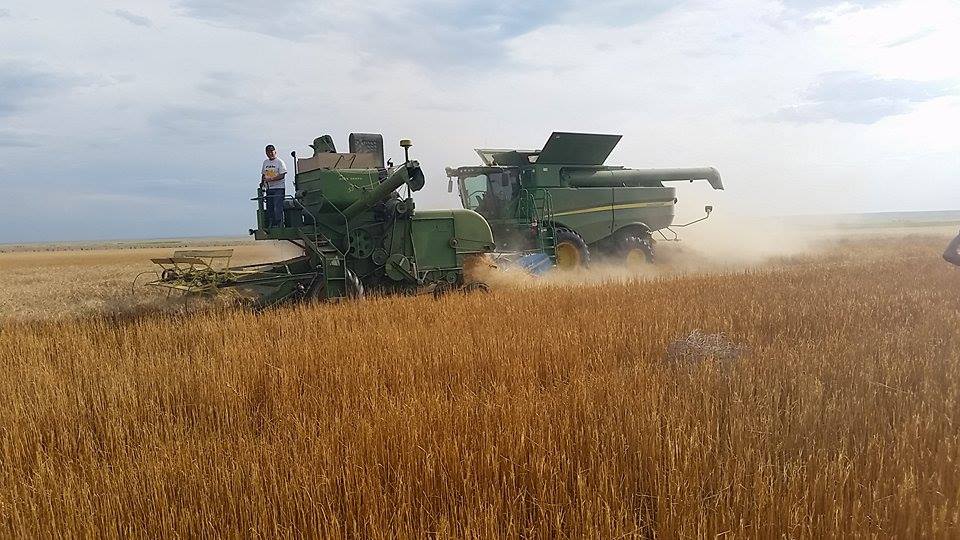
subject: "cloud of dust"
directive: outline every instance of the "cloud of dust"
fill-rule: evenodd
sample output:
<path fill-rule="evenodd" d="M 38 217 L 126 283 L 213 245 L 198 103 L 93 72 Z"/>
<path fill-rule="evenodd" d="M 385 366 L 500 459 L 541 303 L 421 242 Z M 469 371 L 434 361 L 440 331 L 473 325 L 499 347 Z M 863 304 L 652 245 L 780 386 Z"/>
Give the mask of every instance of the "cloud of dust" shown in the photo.
<path fill-rule="evenodd" d="M 686 228 L 675 229 L 679 237 L 678 241 L 665 240 L 659 233 L 655 234 L 655 264 L 628 265 L 621 261 L 593 254 L 589 268 L 567 271 L 554 270 L 540 276 L 533 275 L 505 261 L 488 258 L 486 263 L 468 269 L 468 278 L 486 282 L 495 289 L 536 287 L 556 285 L 588 285 L 615 282 L 627 282 L 687 274 L 724 273 L 773 264 L 780 260 L 819 252 L 825 244 L 827 229 L 819 222 L 816 227 L 806 227 L 801 221 L 748 218 L 712 217 L 705 221 Z M 673 239 L 669 231 L 664 231 L 666 238 Z"/>
<path fill-rule="evenodd" d="M 674 229 L 679 234 L 680 242 L 658 242 L 657 246 L 664 263 L 685 265 L 695 269 L 701 267 L 706 270 L 725 267 L 734 269 L 759 265 L 780 258 L 815 253 L 821 249 L 827 236 L 827 224 L 821 219 L 815 224 L 807 224 L 798 219 L 740 218 L 733 216 L 714 216 L 707 220 L 687 227 Z M 654 238 L 662 239 L 658 232 Z M 669 238 L 670 231 L 664 231 Z"/>
<path fill-rule="evenodd" d="M 303 253 L 301 249 L 291 243 L 284 241 L 274 240 L 276 241 L 261 241 L 247 250 L 243 257 L 244 261 L 250 260 L 242 263 L 246 264 L 264 262 L 271 262 L 284 260 L 302 255 Z"/>

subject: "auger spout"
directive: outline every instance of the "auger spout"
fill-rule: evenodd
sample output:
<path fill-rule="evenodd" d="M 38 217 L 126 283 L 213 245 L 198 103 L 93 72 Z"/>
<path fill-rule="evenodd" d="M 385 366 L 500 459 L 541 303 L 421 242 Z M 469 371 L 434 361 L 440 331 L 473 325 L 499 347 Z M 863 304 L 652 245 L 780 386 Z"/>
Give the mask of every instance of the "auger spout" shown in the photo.
<path fill-rule="evenodd" d="M 723 190 L 723 184 L 718 170 L 712 167 L 696 167 L 694 168 L 633 169 L 593 170 L 564 169 L 563 174 L 568 179 L 570 187 L 632 187 L 655 186 L 664 181 L 682 181 L 707 180 L 714 189 Z"/>
<path fill-rule="evenodd" d="M 410 161 L 400 167 L 384 181 L 343 210 L 343 214 L 349 221 L 380 201 L 386 199 L 391 193 L 405 184 L 409 186 L 412 192 L 419 191 L 425 184 L 424 175 L 417 161 Z"/>

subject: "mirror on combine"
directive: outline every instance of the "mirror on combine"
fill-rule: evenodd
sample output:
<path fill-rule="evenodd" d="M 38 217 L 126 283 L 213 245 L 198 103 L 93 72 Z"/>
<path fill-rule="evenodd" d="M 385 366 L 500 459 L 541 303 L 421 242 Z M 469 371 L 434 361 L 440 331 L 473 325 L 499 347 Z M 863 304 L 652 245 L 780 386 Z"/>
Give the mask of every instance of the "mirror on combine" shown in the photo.
<path fill-rule="evenodd" d="M 713 206 L 709 205 L 706 205 L 708 206 L 705 206 L 705 213 L 709 215 L 713 210 Z"/>

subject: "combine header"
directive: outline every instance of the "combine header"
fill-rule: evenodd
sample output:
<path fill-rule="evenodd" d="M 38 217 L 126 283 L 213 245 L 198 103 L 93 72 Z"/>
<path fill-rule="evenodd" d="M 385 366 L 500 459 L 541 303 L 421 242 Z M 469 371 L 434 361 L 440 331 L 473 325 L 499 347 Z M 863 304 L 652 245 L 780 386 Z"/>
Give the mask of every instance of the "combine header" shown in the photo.
<path fill-rule="evenodd" d="M 400 141 L 407 159 L 397 167 L 384 166 L 382 136 L 372 134 L 350 134 L 350 153 L 337 153 L 329 136 L 318 138 L 313 157 L 298 159 L 295 152 L 295 195 L 284 199 L 283 226 L 268 227 L 265 191 L 261 188 L 258 193 L 257 228 L 249 231 L 258 240 L 282 240 L 298 246 L 303 254 L 281 262 L 229 267 L 230 251 L 180 251 L 169 258 L 152 260 L 162 268 L 148 285 L 194 294 L 211 295 L 228 290 L 260 308 L 303 299 L 331 300 L 361 297 L 367 290 L 387 294 L 408 294 L 431 291 L 436 295 L 455 290 L 487 289 L 484 283 L 468 281 L 463 270 L 470 258 L 493 251 L 494 243 L 489 225 L 477 212 L 462 209 L 417 211 L 410 193 L 418 191 L 426 184 L 419 163 L 409 159 L 409 140 Z M 397 192 L 406 187 L 407 197 Z"/>
<path fill-rule="evenodd" d="M 654 233 L 693 224 L 673 225 L 677 191 L 663 182 L 705 180 L 716 190 L 724 189 L 718 171 L 711 167 L 660 169 L 633 169 L 603 164 L 621 139 L 620 135 L 554 132 L 541 150 L 497 149 L 476 149 L 484 165 L 447 168 L 450 192 L 457 185 L 463 206 L 482 214 L 492 226 L 499 253 L 522 256 L 521 265 L 572 268 L 587 265 L 592 257 L 598 255 L 621 261 L 654 262 Z M 705 207 L 708 217 L 713 207 Z"/>

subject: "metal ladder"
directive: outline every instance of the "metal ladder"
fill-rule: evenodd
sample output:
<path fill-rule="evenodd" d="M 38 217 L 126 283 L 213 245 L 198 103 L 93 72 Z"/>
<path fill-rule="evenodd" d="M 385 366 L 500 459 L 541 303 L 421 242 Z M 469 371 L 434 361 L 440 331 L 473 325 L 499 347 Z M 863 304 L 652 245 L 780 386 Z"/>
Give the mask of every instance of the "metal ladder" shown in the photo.
<path fill-rule="evenodd" d="M 331 282 L 339 282 L 343 284 L 340 289 L 343 293 L 337 297 L 342 297 L 346 295 L 347 288 L 346 277 L 346 255 L 323 234 L 315 229 L 312 233 L 302 231 L 301 236 L 306 242 L 309 248 L 317 252 L 323 261 L 323 265 L 321 268 L 321 278 L 324 282 L 324 290 L 329 291 Z M 339 261 L 340 271 L 332 272 L 328 271 L 328 266 L 333 259 Z"/>
<path fill-rule="evenodd" d="M 311 216 L 314 222 L 313 229 L 314 244 L 324 262 L 323 275 L 325 289 L 329 291 L 329 284 L 334 281 L 342 282 L 340 298 L 345 297 L 347 289 L 347 253 L 341 250 L 328 238 L 317 229 L 317 222 L 315 217 Z M 350 225 L 349 221 L 339 209 L 322 192 L 318 192 L 323 200 L 336 210 L 343 220 L 345 230 L 344 235 L 347 240 L 346 252 L 349 252 Z M 340 270 L 334 277 L 326 270 L 330 260 L 340 260 Z"/>
<path fill-rule="evenodd" d="M 548 256 L 553 264 L 556 264 L 555 243 L 556 232 L 553 219 L 552 198 L 550 191 L 541 187 L 531 190 L 524 188 L 521 193 L 518 212 L 521 226 L 530 227 L 535 221 L 537 225 L 537 249 Z"/>

